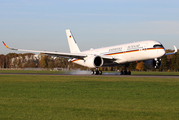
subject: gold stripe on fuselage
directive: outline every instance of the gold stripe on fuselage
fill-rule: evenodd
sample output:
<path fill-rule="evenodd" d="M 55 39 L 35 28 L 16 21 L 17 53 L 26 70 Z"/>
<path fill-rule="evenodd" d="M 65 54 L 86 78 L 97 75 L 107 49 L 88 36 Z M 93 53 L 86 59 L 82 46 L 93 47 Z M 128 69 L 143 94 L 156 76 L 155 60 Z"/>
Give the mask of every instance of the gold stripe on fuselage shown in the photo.
<path fill-rule="evenodd" d="M 117 55 L 126 53 L 139 52 L 139 50 L 132 50 L 130 51 L 126 51 L 114 53 L 106 54 L 104 54 L 110 56 L 113 55 Z M 152 50 L 165 49 L 163 48 L 148 48 L 144 49 L 141 50 L 145 51 Z M 71 62 L 74 62 L 82 59 L 76 59 Z"/>

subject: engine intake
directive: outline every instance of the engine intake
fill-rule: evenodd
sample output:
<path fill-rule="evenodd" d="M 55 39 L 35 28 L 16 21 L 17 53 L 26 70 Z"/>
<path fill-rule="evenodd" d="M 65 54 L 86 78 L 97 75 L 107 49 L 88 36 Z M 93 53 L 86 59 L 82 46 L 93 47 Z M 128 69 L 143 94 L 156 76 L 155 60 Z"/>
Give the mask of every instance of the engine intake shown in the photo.
<path fill-rule="evenodd" d="M 97 56 L 98 57 L 95 57 L 94 61 L 94 65 L 98 67 L 100 67 L 103 61 L 101 57 Z"/>
<path fill-rule="evenodd" d="M 89 56 L 91 57 L 87 57 L 85 60 L 85 65 L 90 68 L 97 68 L 102 66 L 103 64 L 103 59 L 99 56 Z"/>

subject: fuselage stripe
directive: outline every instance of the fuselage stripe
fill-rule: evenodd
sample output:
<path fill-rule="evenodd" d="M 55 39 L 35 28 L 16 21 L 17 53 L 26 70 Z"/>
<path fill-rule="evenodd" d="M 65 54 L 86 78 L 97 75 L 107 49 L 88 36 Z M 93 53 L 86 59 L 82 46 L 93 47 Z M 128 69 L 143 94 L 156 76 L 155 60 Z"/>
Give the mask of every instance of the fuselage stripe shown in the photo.
<path fill-rule="evenodd" d="M 104 54 L 109 56 L 113 55 L 117 55 L 127 53 L 137 52 L 141 50 L 132 50 L 130 51 L 125 51 L 114 53 L 106 54 Z M 154 50 L 163 49 L 165 48 L 143 48 L 142 51 Z M 76 59 L 71 62 L 74 62 L 82 59 Z"/>
<path fill-rule="evenodd" d="M 106 54 L 104 55 L 115 55 L 119 54 L 128 53 L 137 52 L 141 50 L 130 50 L 132 51 L 126 51 L 114 53 Z M 143 51 L 152 50 L 161 49 L 165 49 L 163 48 L 145 48 L 143 49 L 142 50 Z"/>
<path fill-rule="evenodd" d="M 71 62 L 74 62 L 82 59 L 76 59 Z"/>

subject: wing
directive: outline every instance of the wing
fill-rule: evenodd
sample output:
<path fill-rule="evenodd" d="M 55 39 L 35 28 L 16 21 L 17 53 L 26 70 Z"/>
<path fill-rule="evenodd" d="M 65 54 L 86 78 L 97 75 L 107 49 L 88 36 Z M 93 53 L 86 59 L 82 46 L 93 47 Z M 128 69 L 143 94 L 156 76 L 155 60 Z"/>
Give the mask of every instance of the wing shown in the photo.
<path fill-rule="evenodd" d="M 11 50 L 21 51 L 37 53 L 43 53 L 47 55 L 59 57 L 69 58 L 73 58 L 82 59 L 86 57 L 87 57 L 87 55 L 82 53 L 69 53 L 57 52 L 43 51 L 29 50 L 21 49 L 11 48 L 7 46 L 4 42 L 5 41 L 2 41 L 5 47 Z"/>
<path fill-rule="evenodd" d="M 167 53 L 164 55 L 171 55 L 177 53 L 178 50 L 177 49 L 175 45 L 174 46 L 175 51 L 172 53 Z"/>

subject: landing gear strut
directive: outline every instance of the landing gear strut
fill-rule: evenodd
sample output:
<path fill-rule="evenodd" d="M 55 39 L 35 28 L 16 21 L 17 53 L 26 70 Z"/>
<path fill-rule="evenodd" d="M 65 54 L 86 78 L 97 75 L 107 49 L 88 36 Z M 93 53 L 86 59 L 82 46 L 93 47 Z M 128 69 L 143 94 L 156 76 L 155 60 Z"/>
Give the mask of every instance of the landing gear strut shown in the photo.
<path fill-rule="evenodd" d="M 125 64 L 125 70 L 123 71 L 121 71 L 121 75 L 131 75 L 131 71 L 127 71 L 127 68 L 129 64 Z"/>

